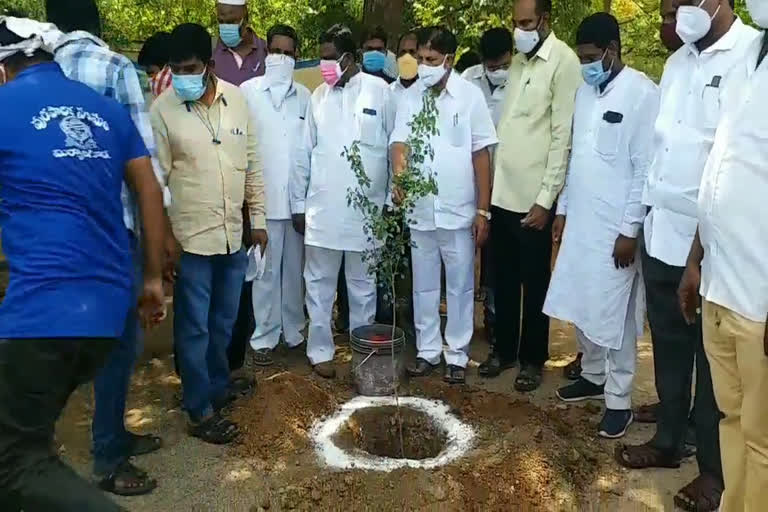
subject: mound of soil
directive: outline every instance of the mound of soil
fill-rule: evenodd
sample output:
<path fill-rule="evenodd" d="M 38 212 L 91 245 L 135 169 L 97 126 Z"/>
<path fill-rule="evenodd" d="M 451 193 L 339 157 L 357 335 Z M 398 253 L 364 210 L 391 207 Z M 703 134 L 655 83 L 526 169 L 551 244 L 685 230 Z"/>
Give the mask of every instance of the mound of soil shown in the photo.
<path fill-rule="evenodd" d="M 236 448 L 240 455 L 248 457 L 267 458 L 274 458 L 304 450 L 309 447 L 310 441 L 308 435 L 314 421 L 334 411 L 338 404 L 333 394 L 314 383 L 311 379 L 290 373 L 283 372 L 259 381 L 256 392 L 249 398 L 238 402 L 232 413 L 232 418 L 240 427 L 242 434 Z"/>
<path fill-rule="evenodd" d="M 392 458 L 403 458 L 419 460 L 436 457 L 443 449 L 447 441 L 447 436 L 443 429 L 437 426 L 427 414 L 408 407 L 402 407 L 399 412 L 400 421 L 398 418 L 398 409 L 394 406 L 364 408 L 354 412 L 334 437 L 335 445 L 347 449 L 358 449 L 373 455 Z"/>

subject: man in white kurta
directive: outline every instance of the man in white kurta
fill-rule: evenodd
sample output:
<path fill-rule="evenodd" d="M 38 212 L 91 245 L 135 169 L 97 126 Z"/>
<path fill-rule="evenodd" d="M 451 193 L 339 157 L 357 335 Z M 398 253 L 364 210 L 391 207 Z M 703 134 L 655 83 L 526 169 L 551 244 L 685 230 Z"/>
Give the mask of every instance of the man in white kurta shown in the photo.
<path fill-rule="evenodd" d="M 445 380 L 450 383 L 463 383 L 474 324 L 474 257 L 476 245 L 482 245 L 488 236 L 490 196 L 490 158 L 488 148 L 497 143 L 495 128 L 480 90 L 452 71 L 452 64 L 456 48 L 454 36 L 444 29 L 424 29 L 419 35 L 419 81 L 404 94 L 398 109 L 396 126 L 391 138 L 395 176 L 405 168 L 406 144 L 411 133 L 410 122 L 421 110 L 424 94 L 437 94 L 436 103 L 438 114 L 436 123 L 439 133 L 430 138 L 435 160 L 423 164 L 422 171 L 435 173 L 439 194 L 428 196 L 418 201 L 409 220 L 413 244 L 413 291 L 418 353 L 416 363 L 408 368 L 411 376 L 425 376 L 440 362 L 443 348 L 439 311 L 441 286 L 440 279 L 441 260 L 445 264 L 448 318 L 445 333 Z"/>
<path fill-rule="evenodd" d="M 643 187 L 652 156 L 653 125 L 658 111 L 659 93 L 657 86 L 643 74 L 621 64 L 618 22 L 610 14 L 599 13 L 584 20 L 577 33 L 577 45 L 585 82 L 576 93 L 572 149 L 565 187 L 558 202 L 556 226 L 553 230 L 554 242 L 559 242 L 560 226 L 565 225 L 561 247 L 543 311 L 549 316 L 573 323 L 583 352 L 582 373 L 579 380 L 557 391 L 558 397 L 566 401 L 605 397 L 607 410 L 599 429 L 600 436 L 611 438 L 622 437 L 632 420 L 631 395 L 635 371 L 636 341 L 644 329 L 638 240 L 645 212 L 641 200 Z"/>
<path fill-rule="evenodd" d="M 279 342 L 281 333 L 288 347 L 295 347 L 304 342 L 302 331 L 306 322 L 303 306 L 303 273 L 304 243 L 303 236 L 294 229 L 292 224 L 288 186 L 290 174 L 295 161 L 294 155 L 301 141 L 303 123 L 311 93 L 306 87 L 293 81 L 297 40 L 296 32 L 291 27 L 277 26 L 268 31 L 269 54 L 266 59 L 265 75 L 246 81 L 240 87 L 248 103 L 251 120 L 258 133 L 259 147 L 264 165 L 267 229 L 270 241 L 265 256 L 265 267 L 262 277 L 254 279 L 252 296 L 255 327 L 250 343 L 255 352 L 254 361 L 257 365 L 272 365 L 271 352 Z"/>
<path fill-rule="evenodd" d="M 348 190 L 358 186 L 354 173 L 342 152 L 358 140 L 364 169 L 371 181 L 368 191 L 369 199 L 383 208 L 388 195 L 389 182 L 388 157 L 388 142 L 394 123 L 395 112 L 386 81 L 360 72 L 355 57 L 357 48 L 350 32 L 346 29 L 326 34 L 321 43 L 321 68 L 325 81 L 313 92 L 305 119 L 303 140 L 291 181 L 291 208 L 297 228 L 305 230 L 305 264 L 306 304 L 310 319 L 307 355 L 316 372 L 323 377 L 332 377 L 336 374 L 332 362 L 335 352 L 331 328 L 332 307 L 343 257 L 349 301 L 350 330 L 373 323 L 376 311 L 376 273 L 362 259 L 362 252 L 369 247 L 368 237 L 364 234 L 362 215 L 346 202 Z"/>

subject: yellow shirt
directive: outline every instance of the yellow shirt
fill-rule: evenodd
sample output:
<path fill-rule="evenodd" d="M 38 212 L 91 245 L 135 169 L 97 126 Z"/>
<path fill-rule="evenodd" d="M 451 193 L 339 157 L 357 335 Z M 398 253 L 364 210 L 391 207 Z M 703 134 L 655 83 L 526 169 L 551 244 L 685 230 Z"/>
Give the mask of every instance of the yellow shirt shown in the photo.
<path fill-rule="evenodd" d="M 167 89 L 151 106 L 151 120 L 158 150 L 158 160 L 168 176 L 168 185 L 172 200 L 168 212 L 172 228 L 184 251 L 203 256 L 234 253 L 241 249 L 243 227 L 242 208 L 244 201 L 248 204 L 252 229 L 265 229 L 265 217 L 263 183 L 263 169 L 258 154 L 254 127 L 250 125 L 248 108 L 244 97 L 238 87 L 217 78 L 215 99 L 209 108 L 201 102 L 185 103 L 178 97 L 173 88 Z"/>
<path fill-rule="evenodd" d="M 492 204 L 503 209 L 515 212 L 528 212 L 534 203 L 550 209 L 563 186 L 570 147 L 572 121 L 576 91 L 583 82 L 578 58 L 568 46 L 551 33 L 531 60 L 521 53 L 514 55 L 510 68 L 506 94 L 498 127 L 499 144 L 496 151 L 494 183 Z"/>

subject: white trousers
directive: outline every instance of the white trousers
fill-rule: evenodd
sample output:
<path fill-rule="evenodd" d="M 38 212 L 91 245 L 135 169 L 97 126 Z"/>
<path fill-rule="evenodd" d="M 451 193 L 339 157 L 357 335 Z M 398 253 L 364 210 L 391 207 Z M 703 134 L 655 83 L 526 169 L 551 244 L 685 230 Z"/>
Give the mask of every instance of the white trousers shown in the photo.
<path fill-rule="evenodd" d="M 269 240 L 267 247 L 265 271 L 261 279 L 254 280 L 252 286 L 252 301 L 254 313 L 255 327 L 250 343 L 254 350 L 265 349 L 274 349 L 278 344 L 282 333 L 286 344 L 292 348 L 304 342 L 302 331 L 306 323 L 306 319 L 303 308 L 303 286 L 302 273 L 304 258 L 304 248 L 303 237 L 295 231 L 290 220 L 267 220 L 267 229 Z"/>
<path fill-rule="evenodd" d="M 306 285 L 306 304 L 310 319 L 309 336 L 307 347 L 307 355 L 312 365 L 330 361 L 334 358 L 335 350 L 331 327 L 332 311 L 342 259 L 345 264 L 345 273 L 349 302 L 349 320 L 350 330 L 374 323 L 376 311 L 376 275 L 369 275 L 368 265 L 363 262 L 361 253 L 335 250 L 306 245 L 306 263 L 304 273 Z"/>
<path fill-rule="evenodd" d="M 615 350 L 600 346 L 590 341 L 580 329 L 576 328 L 576 332 L 579 345 L 583 352 L 581 376 L 593 384 L 604 385 L 605 404 L 608 409 L 621 410 L 631 409 L 631 396 L 636 368 L 636 354 L 637 336 L 636 311 L 637 285 L 634 285 L 626 315 L 622 344 L 620 349 Z"/>
<path fill-rule="evenodd" d="M 450 230 L 438 229 L 434 231 L 411 230 L 411 235 L 415 246 L 412 250 L 413 270 L 413 292 L 415 323 L 417 338 L 418 357 L 426 360 L 432 364 L 439 364 L 443 350 L 443 341 L 439 313 L 441 290 L 441 259 L 445 266 L 447 311 L 447 323 L 445 331 L 445 341 L 447 345 L 444 355 L 446 364 L 467 367 L 470 342 L 474 331 L 474 241 L 470 229 Z"/>

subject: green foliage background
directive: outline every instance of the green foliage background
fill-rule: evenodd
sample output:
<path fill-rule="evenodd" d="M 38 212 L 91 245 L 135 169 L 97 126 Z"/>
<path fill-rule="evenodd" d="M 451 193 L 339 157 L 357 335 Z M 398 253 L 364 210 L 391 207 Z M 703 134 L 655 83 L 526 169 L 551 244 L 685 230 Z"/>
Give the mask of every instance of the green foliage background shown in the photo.
<path fill-rule="evenodd" d="M 151 34 L 160 30 L 171 30 L 177 23 L 193 21 L 203 24 L 215 31 L 216 23 L 214 12 L 215 0 L 98 0 L 104 24 L 104 37 L 110 44 L 123 49 L 135 49 Z M 355 30 L 360 28 L 363 0 L 249 0 L 252 26 L 262 36 L 272 24 L 279 22 L 293 25 L 304 40 L 303 51 L 306 57 L 314 56 L 316 49 L 315 42 L 323 29 L 337 22 L 347 23 Z M 403 28 L 434 24 L 447 24 L 459 35 L 462 51 L 475 47 L 483 31 L 494 26 L 511 26 L 514 0 L 407 0 L 403 20 Z M 658 36 L 659 10 L 660 0 L 612 0 L 612 11 L 621 22 L 625 61 L 655 78 L 660 76 L 667 53 L 660 44 Z M 554 0 L 554 27 L 559 36 L 570 42 L 581 19 L 590 13 L 604 9 L 604 0 Z M 20 9 L 39 19 L 44 17 L 43 0 L 0 0 L 0 12 L 9 8 Z M 743 0 L 737 0 L 738 13 L 748 19 Z"/>

